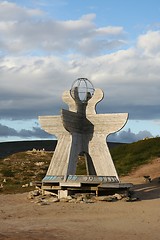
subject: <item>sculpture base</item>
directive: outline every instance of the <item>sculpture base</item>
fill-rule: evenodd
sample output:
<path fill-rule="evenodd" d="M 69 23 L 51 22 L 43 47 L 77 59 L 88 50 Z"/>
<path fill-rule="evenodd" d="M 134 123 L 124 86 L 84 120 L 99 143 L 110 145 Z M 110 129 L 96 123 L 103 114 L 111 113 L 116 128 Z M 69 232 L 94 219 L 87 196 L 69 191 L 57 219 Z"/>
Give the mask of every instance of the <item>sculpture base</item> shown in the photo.
<path fill-rule="evenodd" d="M 66 177 L 62 175 L 60 176 L 56 176 L 46 175 L 42 181 L 42 183 L 53 183 L 60 182 L 58 183 L 64 182 L 71 183 L 75 182 L 88 183 L 102 183 L 100 182 L 107 183 L 118 183 L 119 181 L 116 176 L 104 176 L 88 175 L 69 175 Z"/>
<path fill-rule="evenodd" d="M 128 195 L 128 192 L 131 187 L 133 187 L 133 184 L 129 183 L 120 183 L 116 177 L 114 176 L 105 176 L 85 175 L 70 175 L 65 178 L 64 176 L 50 176 L 46 175 L 42 181 L 42 190 L 45 191 L 50 191 L 55 193 L 60 196 L 64 194 L 60 193 L 64 193 L 68 195 L 72 195 L 76 193 L 95 193 L 96 196 L 103 195 L 108 195 L 116 193 L 122 193 Z"/>

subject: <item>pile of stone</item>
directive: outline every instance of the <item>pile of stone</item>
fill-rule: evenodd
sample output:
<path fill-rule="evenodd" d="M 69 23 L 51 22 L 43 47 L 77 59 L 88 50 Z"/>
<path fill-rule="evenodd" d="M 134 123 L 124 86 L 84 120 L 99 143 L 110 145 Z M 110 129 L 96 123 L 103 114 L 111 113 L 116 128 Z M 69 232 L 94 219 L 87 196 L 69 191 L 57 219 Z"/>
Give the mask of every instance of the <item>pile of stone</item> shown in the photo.
<path fill-rule="evenodd" d="M 62 202 L 65 203 L 95 203 L 100 201 L 109 202 L 113 202 L 121 200 L 128 202 L 131 202 L 139 200 L 138 198 L 128 197 L 126 197 L 126 195 L 117 193 L 113 195 L 103 196 L 95 196 L 95 194 L 89 193 L 80 193 L 72 195 L 68 195 L 68 196 L 64 198 L 58 198 L 58 195 L 51 192 L 44 191 L 46 192 L 42 194 L 42 190 L 38 189 L 30 192 L 29 191 L 28 198 L 29 199 L 33 202 L 40 205 L 48 205 L 52 203 Z"/>

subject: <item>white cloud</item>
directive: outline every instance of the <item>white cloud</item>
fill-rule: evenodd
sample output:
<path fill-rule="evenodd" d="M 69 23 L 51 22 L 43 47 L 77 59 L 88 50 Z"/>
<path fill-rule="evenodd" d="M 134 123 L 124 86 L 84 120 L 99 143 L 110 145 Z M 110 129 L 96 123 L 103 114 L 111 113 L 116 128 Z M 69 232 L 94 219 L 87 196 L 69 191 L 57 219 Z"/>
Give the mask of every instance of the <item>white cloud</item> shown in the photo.
<path fill-rule="evenodd" d="M 13 128 L 0 124 L 0 138 L 3 137 L 9 137 L 9 138 L 14 136 L 15 137 L 24 138 L 28 139 L 27 138 L 37 137 L 35 138 L 43 138 L 50 139 L 48 138 L 52 139 L 53 137 L 53 136 L 47 133 L 40 128 L 38 127 L 34 127 L 30 130 L 22 129 L 18 131 Z"/>
<path fill-rule="evenodd" d="M 149 31 L 145 34 L 140 36 L 138 40 L 138 44 L 137 44 L 140 49 L 142 49 L 143 53 L 143 54 L 156 58 L 154 57 L 158 54 L 159 57 L 160 53 L 160 31 L 156 30 L 158 31 Z"/>
<path fill-rule="evenodd" d="M 129 143 L 135 142 L 141 140 L 145 139 L 146 138 L 151 138 L 153 137 L 151 133 L 150 132 L 146 130 L 145 131 L 141 131 L 137 134 L 133 133 L 129 128 L 128 131 L 121 131 L 118 133 L 112 134 L 108 137 L 108 141 L 114 142 Z"/>
<path fill-rule="evenodd" d="M 16 3 L 6 1 L 2 1 L 0 4 L 0 20 L 3 21 L 22 21 L 26 20 L 31 17 L 38 17 L 38 16 L 42 17 L 44 14 L 45 13 L 38 9 L 26 9 L 28 8 L 18 6 Z"/>
<path fill-rule="evenodd" d="M 149 31 L 138 38 L 135 46 L 129 47 L 126 45 L 124 49 L 116 50 L 125 44 L 125 33 L 122 26 L 111 26 L 97 27 L 94 21 L 96 16 L 95 14 L 91 14 L 85 15 L 76 20 L 60 21 L 49 18 L 42 12 L 37 9 L 31 9 L 23 8 L 15 4 L 3 1 L 0 5 L 0 45 L 2 56 L 0 60 L 0 99 L 1 117 L 7 116 L 14 117 L 35 117 L 43 113 L 52 113 L 62 105 L 61 96 L 64 90 L 69 89 L 73 81 L 79 77 L 87 77 L 92 81 L 96 88 L 102 88 L 105 93 L 105 98 L 101 105 L 105 113 L 106 111 L 129 112 L 131 118 L 160 118 L 159 106 L 160 100 L 159 90 L 160 86 L 159 78 L 160 74 L 160 31 Z"/>
<path fill-rule="evenodd" d="M 0 104 L 1 108 L 10 111 L 13 115 L 12 109 L 16 111 L 24 110 L 25 109 L 32 112 L 32 118 L 35 111 L 41 112 L 41 109 L 48 111 L 52 111 L 53 105 L 60 106 L 61 96 L 64 90 L 70 88 L 73 81 L 79 77 L 86 77 L 90 79 L 97 88 L 102 88 L 105 93 L 105 99 L 99 106 L 102 104 L 103 108 L 113 111 L 125 111 L 132 113 L 131 118 L 142 117 L 147 118 L 159 113 L 158 111 L 160 99 L 159 90 L 160 84 L 158 76 L 160 75 L 160 69 L 157 67 L 160 60 L 157 56 L 154 61 L 154 62 L 149 59 L 144 57 L 140 59 L 137 50 L 133 48 L 97 57 L 89 57 L 85 58 L 81 56 L 74 55 L 68 56 L 64 59 L 52 56 L 48 57 L 22 56 L 1 58 L 0 67 L 0 71 L 1 77 L 0 82 L 1 88 L 0 90 L 1 100 Z M 158 107 L 156 112 L 154 106 Z"/>
<path fill-rule="evenodd" d="M 98 34 L 102 34 L 106 35 L 106 34 L 110 36 L 119 35 L 120 35 L 124 32 L 123 27 L 119 26 L 121 27 L 117 27 L 110 26 L 106 27 L 102 27 L 96 30 L 96 31 Z"/>
<path fill-rule="evenodd" d="M 47 133 L 38 126 L 34 127 L 33 126 L 31 130 L 25 129 L 15 130 L 14 128 L 10 127 L 7 126 L 0 123 L 0 138 L 7 137 L 11 137 L 28 138 L 34 138 L 32 137 L 40 138 L 45 139 L 43 138 L 49 139 L 53 139 L 54 136 Z M 150 138 L 153 137 L 151 133 L 148 131 L 140 131 L 140 132 L 136 134 L 130 131 L 132 130 L 128 129 L 128 131 L 121 131 L 118 133 L 112 134 L 107 138 L 107 142 L 114 142 L 129 143 L 141 140 L 146 138 Z"/>
<path fill-rule="evenodd" d="M 7 52 L 13 54 L 25 53 L 35 51 L 47 51 L 50 55 L 50 52 L 59 53 L 65 53 L 69 51 L 73 51 L 77 52 L 82 51 L 84 55 L 90 54 L 91 50 L 89 52 L 82 42 L 86 43 L 86 39 L 92 49 L 92 55 L 102 50 L 106 49 L 112 49 L 120 46 L 124 44 L 119 37 L 123 38 L 123 27 L 116 27 L 112 26 L 101 28 L 96 27 L 94 20 L 96 16 L 95 14 L 90 14 L 82 16 L 80 19 L 76 20 L 60 21 L 51 19 L 41 11 L 37 9 L 29 9 L 21 7 L 13 3 L 6 2 L 2 2 L 0 5 L 0 46 L 3 53 Z M 111 37 L 112 38 L 108 41 L 107 37 Z"/>

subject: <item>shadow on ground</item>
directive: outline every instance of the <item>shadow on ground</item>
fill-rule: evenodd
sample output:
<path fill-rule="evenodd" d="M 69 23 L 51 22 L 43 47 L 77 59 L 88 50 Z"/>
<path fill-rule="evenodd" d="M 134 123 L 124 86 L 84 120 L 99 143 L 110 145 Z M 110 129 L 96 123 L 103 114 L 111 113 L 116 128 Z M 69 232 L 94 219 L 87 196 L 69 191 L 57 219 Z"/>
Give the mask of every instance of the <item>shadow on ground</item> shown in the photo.
<path fill-rule="evenodd" d="M 142 184 L 135 184 L 133 188 L 134 191 L 136 196 L 141 200 L 150 200 L 157 199 L 159 198 L 160 200 L 160 182 L 159 178 L 156 178 L 151 181 L 153 182 L 149 182 Z"/>

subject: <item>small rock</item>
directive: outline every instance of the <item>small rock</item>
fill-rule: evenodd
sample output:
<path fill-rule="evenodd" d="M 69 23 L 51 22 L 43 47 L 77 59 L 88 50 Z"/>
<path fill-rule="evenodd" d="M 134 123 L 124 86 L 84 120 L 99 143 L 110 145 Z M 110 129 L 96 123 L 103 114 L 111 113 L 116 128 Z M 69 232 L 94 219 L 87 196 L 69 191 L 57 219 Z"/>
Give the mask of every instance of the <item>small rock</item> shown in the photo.
<path fill-rule="evenodd" d="M 37 190 L 32 191 L 33 195 L 33 196 L 37 196 L 41 195 L 41 191 L 37 189 Z"/>
<path fill-rule="evenodd" d="M 46 195 L 58 197 L 58 194 L 54 193 L 50 191 L 44 190 L 43 193 L 43 195 Z"/>
<path fill-rule="evenodd" d="M 70 201 L 66 198 L 60 198 L 60 202 L 67 202 Z"/>
<path fill-rule="evenodd" d="M 35 202 L 34 203 L 38 204 L 44 201 L 40 198 L 37 198 Z"/>
<path fill-rule="evenodd" d="M 125 201 L 128 202 L 132 202 L 139 201 L 139 198 L 134 197 L 134 198 L 127 197 L 126 199 L 125 197 Z"/>
<path fill-rule="evenodd" d="M 88 203 L 95 203 L 95 201 L 91 199 L 83 199 L 83 202 Z"/>
<path fill-rule="evenodd" d="M 69 200 L 72 200 L 72 198 L 69 194 L 66 198 Z"/>
<path fill-rule="evenodd" d="M 116 197 L 112 196 L 108 196 L 103 200 L 109 202 L 113 202 L 117 200 Z"/>
<path fill-rule="evenodd" d="M 72 199 L 67 202 L 71 203 L 76 203 L 76 199 L 72 198 Z"/>
<path fill-rule="evenodd" d="M 43 201 L 38 204 L 40 205 L 42 206 L 43 205 L 49 205 L 49 203 L 45 201 Z"/>
<path fill-rule="evenodd" d="M 112 195 L 118 200 L 121 200 L 122 198 L 122 196 L 121 195 L 116 193 L 117 194 Z"/>
<path fill-rule="evenodd" d="M 103 201 L 112 202 L 117 200 L 118 199 L 114 196 L 110 195 L 106 196 L 100 196 L 93 198 L 98 201 Z"/>
<path fill-rule="evenodd" d="M 82 196 L 78 196 L 76 200 L 78 202 L 83 201 L 83 196 L 81 195 Z"/>
<path fill-rule="evenodd" d="M 60 201 L 59 200 L 58 198 L 51 198 L 50 201 L 51 202 L 55 203 Z"/>
<path fill-rule="evenodd" d="M 31 192 L 29 192 L 27 196 L 28 199 L 34 199 L 33 193 Z"/>
<path fill-rule="evenodd" d="M 29 187 L 29 184 L 26 184 L 22 185 L 22 189 L 23 188 Z"/>

